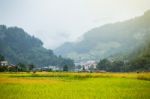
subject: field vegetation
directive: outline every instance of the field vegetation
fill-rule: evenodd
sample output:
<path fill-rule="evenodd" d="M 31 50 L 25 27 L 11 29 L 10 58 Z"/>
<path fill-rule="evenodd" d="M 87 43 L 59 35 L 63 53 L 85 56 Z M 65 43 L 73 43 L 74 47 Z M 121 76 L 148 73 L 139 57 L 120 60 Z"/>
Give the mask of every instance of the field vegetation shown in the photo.
<path fill-rule="evenodd" d="M 78 73 L 58 72 L 47 72 L 27 73 L 23 72 L 15 73 L 8 73 L 4 72 L 6 73 L 0 73 L 0 98 L 3 99 L 150 99 L 150 73 Z"/>

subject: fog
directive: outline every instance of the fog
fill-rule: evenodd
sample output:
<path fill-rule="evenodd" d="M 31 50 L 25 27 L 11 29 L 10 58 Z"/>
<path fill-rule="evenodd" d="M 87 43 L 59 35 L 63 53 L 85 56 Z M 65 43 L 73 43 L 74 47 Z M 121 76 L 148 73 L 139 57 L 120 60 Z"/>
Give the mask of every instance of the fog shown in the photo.
<path fill-rule="evenodd" d="M 8 26 L 17 26 L 22 28 L 26 31 L 31 35 L 33 35 L 41 39 L 44 43 L 44 47 L 52 49 L 54 49 L 62 44 L 67 41 L 76 41 L 87 31 L 95 27 L 97 27 L 107 23 L 114 23 L 114 22 L 126 20 L 134 17 L 142 15 L 146 10 L 150 9 L 150 0 L 0 0 L 0 24 L 4 24 Z"/>

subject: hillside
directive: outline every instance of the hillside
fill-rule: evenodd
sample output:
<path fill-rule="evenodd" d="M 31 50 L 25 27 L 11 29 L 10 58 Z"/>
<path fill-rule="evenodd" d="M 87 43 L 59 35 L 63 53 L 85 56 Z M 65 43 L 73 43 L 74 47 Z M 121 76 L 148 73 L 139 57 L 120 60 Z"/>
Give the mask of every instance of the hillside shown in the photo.
<path fill-rule="evenodd" d="M 52 50 L 45 49 L 43 46 L 43 42 L 37 38 L 26 33 L 23 29 L 16 27 L 7 27 L 4 25 L 0 25 L 0 54 L 2 54 L 10 63 L 15 64 L 20 63 L 31 64 L 31 63 L 36 65 L 39 66 L 46 66 L 51 65 L 64 66 L 65 64 L 70 66 L 74 66 L 73 60 L 69 59 L 65 59 L 60 56 L 60 57 L 55 56 Z"/>
<path fill-rule="evenodd" d="M 119 22 L 111 24 L 107 24 L 103 26 L 95 28 L 85 33 L 82 38 L 83 39 L 78 42 L 69 42 L 65 43 L 61 46 L 57 48 L 54 52 L 58 55 L 62 55 L 62 56 L 71 58 L 75 60 L 75 61 L 92 60 L 98 60 L 104 58 L 109 58 L 122 59 L 127 58 L 129 54 L 131 54 L 134 50 L 139 48 L 139 47 L 145 43 L 144 40 L 150 32 L 150 11 L 148 11 L 144 13 L 144 15 L 137 17 L 134 18 L 123 22 Z"/>
<path fill-rule="evenodd" d="M 131 71 L 136 70 L 145 70 L 149 71 L 150 69 L 150 33 L 148 36 L 147 34 L 147 38 L 146 36 L 144 42 L 145 40 L 145 44 L 141 45 L 143 46 L 141 47 L 136 51 L 131 54 L 132 55 L 132 59 L 130 61 L 131 66 L 130 67 Z"/>

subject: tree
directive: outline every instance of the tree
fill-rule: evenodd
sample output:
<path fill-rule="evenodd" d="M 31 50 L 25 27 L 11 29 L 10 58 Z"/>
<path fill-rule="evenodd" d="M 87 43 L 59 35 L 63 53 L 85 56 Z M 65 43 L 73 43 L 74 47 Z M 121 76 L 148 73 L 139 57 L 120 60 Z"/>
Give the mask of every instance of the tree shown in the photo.
<path fill-rule="evenodd" d="M 112 67 L 111 65 L 110 71 L 116 72 L 125 71 L 123 70 L 124 62 L 123 61 L 117 60 L 112 62 Z"/>
<path fill-rule="evenodd" d="M 111 64 L 111 62 L 107 59 L 102 59 L 104 60 L 100 60 L 100 61 L 97 65 L 97 69 L 102 70 L 106 70 L 106 71 L 110 70 Z"/>
<path fill-rule="evenodd" d="M 90 72 L 93 72 L 94 70 L 94 66 L 93 65 L 89 67 Z"/>
<path fill-rule="evenodd" d="M 68 66 L 66 65 L 63 66 L 63 71 L 68 71 Z"/>
<path fill-rule="evenodd" d="M 26 71 L 27 69 L 26 65 L 22 63 L 18 63 L 17 66 L 18 71 Z"/>
<path fill-rule="evenodd" d="M 7 66 L 0 66 L 0 72 L 8 71 L 8 70 Z"/>
<path fill-rule="evenodd" d="M 69 70 L 73 70 L 75 68 L 74 61 L 70 59 L 62 59 L 58 61 L 59 65 L 59 66 L 63 66 L 67 65 Z"/>
<path fill-rule="evenodd" d="M 84 66 L 83 66 L 82 70 L 85 71 L 86 70 Z"/>
<path fill-rule="evenodd" d="M 5 57 L 4 56 L 0 54 L 0 61 L 5 61 Z"/>
<path fill-rule="evenodd" d="M 29 68 L 30 71 L 34 69 L 32 68 L 35 68 L 35 65 L 34 64 L 30 64 L 28 68 Z"/>

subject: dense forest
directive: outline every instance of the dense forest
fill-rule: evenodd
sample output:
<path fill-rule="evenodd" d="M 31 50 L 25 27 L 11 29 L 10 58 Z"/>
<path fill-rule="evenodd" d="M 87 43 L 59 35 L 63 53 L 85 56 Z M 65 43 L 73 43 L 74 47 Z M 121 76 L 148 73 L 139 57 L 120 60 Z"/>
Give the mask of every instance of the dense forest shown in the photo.
<path fill-rule="evenodd" d="M 129 56 L 133 55 L 133 57 L 134 58 L 130 59 L 130 65 L 131 63 L 130 69 L 131 71 L 138 70 L 150 70 L 150 33 L 148 34 L 147 34 L 144 41 L 145 41 L 140 47 L 137 51 L 133 52 L 134 53 Z"/>
<path fill-rule="evenodd" d="M 128 54 L 126 59 L 129 59 L 127 60 L 116 59 L 112 61 L 110 59 L 106 59 L 106 58 L 99 61 L 99 63 L 97 65 L 97 69 L 102 70 L 104 70 L 114 72 L 122 72 L 137 71 L 150 71 L 150 34 L 146 34 L 148 35 L 145 35 L 145 40 L 143 41 L 143 45 L 139 46 L 139 48 L 138 49 L 133 51 L 129 54 Z"/>
<path fill-rule="evenodd" d="M 74 66 L 74 61 L 68 58 L 67 59 L 60 56 L 58 56 L 54 55 L 53 51 L 49 49 L 44 48 L 43 46 L 43 42 L 37 38 L 26 33 L 23 29 L 16 27 L 7 27 L 4 25 L 0 25 L 0 54 L 5 57 L 5 59 L 9 61 L 9 63 L 14 64 L 22 63 L 27 64 L 34 64 L 39 67 L 43 66 L 47 66 L 51 65 L 56 66 L 62 66 L 67 65 L 71 70 Z"/>

